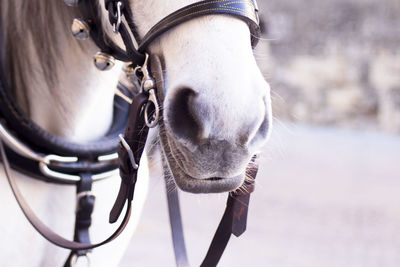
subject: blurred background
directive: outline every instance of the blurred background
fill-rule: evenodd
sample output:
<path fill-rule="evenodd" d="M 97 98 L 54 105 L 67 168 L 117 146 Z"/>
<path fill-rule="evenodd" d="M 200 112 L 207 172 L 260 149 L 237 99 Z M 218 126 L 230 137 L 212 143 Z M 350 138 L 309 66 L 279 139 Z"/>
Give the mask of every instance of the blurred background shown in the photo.
<path fill-rule="evenodd" d="M 255 54 L 264 75 L 271 85 L 274 116 L 274 129 L 270 141 L 261 154 L 257 188 L 252 197 L 247 232 L 240 238 L 232 237 L 219 266 L 306 267 L 400 267 L 400 36 L 400 0 L 307 0 L 259 0 L 264 33 Z M 142 221 L 121 266 L 175 266 L 165 201 L 163 180 L 161 174 L 152 181 Z M 182 193 L 181 197 L 189 256 L 192 266 L 198 266 L 204 256 L 225 207 L 226 195 L 199 196 Z"/>
<path fill-rule="evenodd" d="M 400 0 L 334 0 L 326 1 L 310 0 L 306 2 L 297 0 L 264 0 L 259 2 L 264 23 L 264 36 L 268 41 L 268 45 L 260 46 L 256 53 L 266 77 L 272 85 L 275 117 L 294 121 L 322 125 L 331 125 L 363 130 L 368 129 L 400 134 Z"/>

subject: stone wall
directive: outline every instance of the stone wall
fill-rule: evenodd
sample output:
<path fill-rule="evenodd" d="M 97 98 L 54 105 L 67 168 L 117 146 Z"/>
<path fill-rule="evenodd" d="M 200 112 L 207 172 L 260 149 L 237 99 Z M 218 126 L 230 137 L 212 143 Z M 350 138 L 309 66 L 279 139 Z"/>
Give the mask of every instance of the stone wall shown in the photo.
<path fill-rule="evenodd" d="M 256 54 L 264 74 L 271 85 L 275 117 L 310 123 L 327 124 L 366 129 L 377 129 L 400 134 L 400 0 L 332 0 L 328 1 L 312 0 L 305 1 L 295 0 L 259 0 L 264 29 L 264 38 L 257 49 Z"/>

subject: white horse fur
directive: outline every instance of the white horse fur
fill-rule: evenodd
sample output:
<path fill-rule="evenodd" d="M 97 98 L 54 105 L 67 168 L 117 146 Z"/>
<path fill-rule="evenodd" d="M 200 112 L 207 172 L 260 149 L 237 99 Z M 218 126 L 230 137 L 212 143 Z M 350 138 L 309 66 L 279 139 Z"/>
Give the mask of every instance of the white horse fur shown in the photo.
<path fill-rule="evenodd" d="M 229 16 L 212 15 L 195 19 L 178 26 L 155 41 L 150 47 L 150 51 L 161 56 L 165 69 L 164 129 L 160 132 L 163 155 L 166 155 L 168 166 L 178 186 L 185 191 L 200 193 L 230 191 L 236 189 L 243 181 L 245 168 L 251 156 L 260 149 L 267 139 L 271 122 L 269 87 L 261 75 L 252 53 L 248 26 L 243 21 Z M 118 63 L 111 71 L 100 72 L 93 66 L 92 57 L 98 49 L 91 41 L 79 42 L 70 35 L 69 26 L 75 10 L 63 5 L 62 0 L 0 0 L 0 28 L 2 79 L 11 85 L 17 102 L 32 119 L 45 130 L 77 142 L 83 142 L 101 137 L 107 130 L 112 120 L 113 95 L 120 73 L 122 64 Z M 0 260 L 2 266 L 62 266 L 69 252 L 54 246 L 41 237 L 29 224 L 18 207 L 7 183 L 3 171 L 0 167 L 0 197 L 2 216 L 0 223 Z M 74 220 L 75 190 L 74 186 L 60 186 L 44 183 L 14 172 L 23 193 L 39 216 L 53 229 L 67 237 L 72 237 Z M 148 173 L 146 157 L 143 157 L 133 207 L 133 217 L 124 234 L 111 244 L 95 249 L 92 255 L 92 266 L 117 266 L 134 231 L 145 199 Z M 119 177 L 114 178 L 94 184 L 94 192 L 97 196 L 91 232 L 93 242 L 109 235 L 116 225 L 108 225 L 108 214 L 115 198 L 119 183 Z M 131 0 L 131 6 L 139 32 L 143 36 L 159 19 L 196 0 Z M 35 37 L 35 32 L 50 30 L 53 34 L 41 43 Z M 4 47 L 12 48 L 12 53 Z M 152 136 L 158 135 L 153 131 Z"/>

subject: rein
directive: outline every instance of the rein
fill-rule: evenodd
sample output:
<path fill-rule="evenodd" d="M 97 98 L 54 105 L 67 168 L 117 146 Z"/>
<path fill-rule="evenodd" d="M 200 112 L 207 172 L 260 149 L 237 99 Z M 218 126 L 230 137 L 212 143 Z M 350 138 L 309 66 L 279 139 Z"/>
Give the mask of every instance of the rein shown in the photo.
<path fill-rule="evenodd" d="M 195 3 L 178 10 L 160 21 L 141 39 L 137 31 L 127 0 L 105 0 L 105 6 L 109 15 L 109 21 L 116 33 L 120 34 L 124 44 L 124 49 L 116 45 L 104 31 L 98 9 L 98 3 L 94 0 L 65 0 L 66 4 L 76 6 L 81 10 L 84 19 L 75 19 L 72 27 L 73 35 L 79 39 L 85 39 L 90 36 L 101 50 L 94 58 L 95 66 L 103 71 L 112 67 L 115 59 L 131 63 L 126 71 L 130 80 L 140 84 L 140 93 L 134 96 L 131 105 L 121 112 L 115 111 L 114 122 L 108 135 L 96 142 L 85 145 L 75 144 L 44 131 L 23 114 L 16 106 L 0 84 L 0 152 L 7 178 L 17 201 L 27 219 L 40 234 L 53 244 L 72 250 L 65 266 L 71 266 L 78 257 L 87 256 L 91 249 L 98 247 L 113 240 L 122 233 L 129 220 L 139 164 L 147 137 L 148 129 L 157 125 L 162 112 L 158 101 L 163 99 L 164 85 L 160 59 L 155 55 L 148 56 L 147 49 L 151 42 L 170 29 L 196 17 L 213 14 L 222 14 L 234 16 L 246 22 L 250 28 L 253 48 L 257 43 L 259 32 L 258 8 L 255 0 L 208 0 Z M 44 181 L 77 185 L 77 206 L 74 241 L 63 238 L 46 226 L 33 212 L 19 191 L 11 172 L 10 167 Z M 245 231 L 250 193 L 254 191 L 254 180 L 257 174 L 257 168 L 254 157 L 245 173 L 252 178 L 251 182 L 245 181 L 240 191 L 229 193 L 226 209 L 206 256 L 201 266 L 216 266 L 232 234 L 239 236 Z M 120 225 L 112 235 L 101 242 L 94 244 L 90 243 L 89 230 L 95 197 L 90 193 L 92 182 L 113 175 L 118 165 L 121 178 L 120 190 L 109 217 L 110 223 L 116 223 L 126 205 L 125 215 Z M 167 195 L 176 262 L 178 267 L 189 266 L 183 235 L 182 223 L 177 192 L 168 190 Z M 126 125 L 125 136 L 118 135 Z M 139 47 L 135 47 L 132 36 L 136 39 Z M 16 134 L 11 134 L 8 128 L 13 129 Z M 3 146 L 3 142 L 7 145 L 7 149 Z M 116 101 L 123 100 L 116 97 Z"/>

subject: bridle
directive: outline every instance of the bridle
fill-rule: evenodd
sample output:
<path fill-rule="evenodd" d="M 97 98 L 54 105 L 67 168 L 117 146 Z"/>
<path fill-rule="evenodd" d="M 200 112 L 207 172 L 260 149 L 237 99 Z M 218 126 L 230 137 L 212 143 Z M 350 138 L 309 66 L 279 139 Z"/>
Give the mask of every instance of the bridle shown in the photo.
<path fill-rule="evenodd" d="M 148 47 L 150 43 L 170 29 L 196 17 L 213 14 L 222 14 L 234 16 L 245 21 L 249 26 L 252 36 L 252 45 L 256 46 L 259 34 L 258 8 L 255 0 L 210 0 L 197 2 L 178 10 L 161 20 L 142 39 L 138 34 L 128 0 L 105 0 L 105 4 L 113 30 L 121 36 L 125 49 L 119 48 L 104 31 L 96 0 L 64 0 L 66 4 L 79 7 L 84 19 L 75 19 L 72 26 L 74 36 L 81 39 L 91 38 L 101 50 L 94 58 L 95 66 L 102 70 L 106 70 L 112 67 L 115 59 L 129 62 L 126 72 L 130 80 L 141 86 L 139 92 L 136 96 L 129 95 L 129 90 L 119 89 L 133 99 L 130 106 L 117 96 L 114 101 L 124 108 L 115 110 L 113 125 L 108 134 L 99 141 L 83 145 L 72 143 L 46 132 L 24 115 L 13 102 L 0 83 L 0 144 L 1 156 L 7 177 L 17 201 L 26 217 L 37 231 L 53 244 L 72 250 L 65 266 L 71 266 L 74 260 L 81 256 L 87 256 L 89 251 L 113 240 L 126 228 L 131 212 L 131 207 L 139 164 L 147 137 L 148 128 L 156 126 L 161 115 L 161 111 L 158 100 L 163 98 L 164 85 L 160 59 L 155 55 L 148 56 Z M 70 241 L 55 233 L 40 221 L 30 208 L 19 191 L 10 171 L 10 162 L 12 167 L 31 176 L 48 182 L 77 185 L 77 206 L 74 241 Z M 88 231 L 95 198 L 91 193 L 92 182 L 112 176 L 119 165 L 121 180 L 120 189 L 109 219 L 110 223 L 116 223 L 126 203 L 126 212 L 120 225 L 110 237 L 99 243 L 91 244 Z M 241 235 L 245 230 L 250 193 L 254 190 L 254 182 L 247 182 L 243 185 L 244 191 L 230 192 L 226 210 L 212 242 L 206 257 L 201 266 L 216 266 L 227 244 L 232 233 L 237 236 Z M 168 190 L 168 197 L 171 225 L 177 266 L 189 266 L 185 247 L 177 192 Z M 253 158 L 252 167 L 248 169 L 248 175 L 255 179 L 257 172 Z M 136 49 L 132 36 L 139 45 Z M 119 135 L 126 126 L 125 135 Z M 3 142 L 7 144 L 7 150 L 4 149 Z"/>

